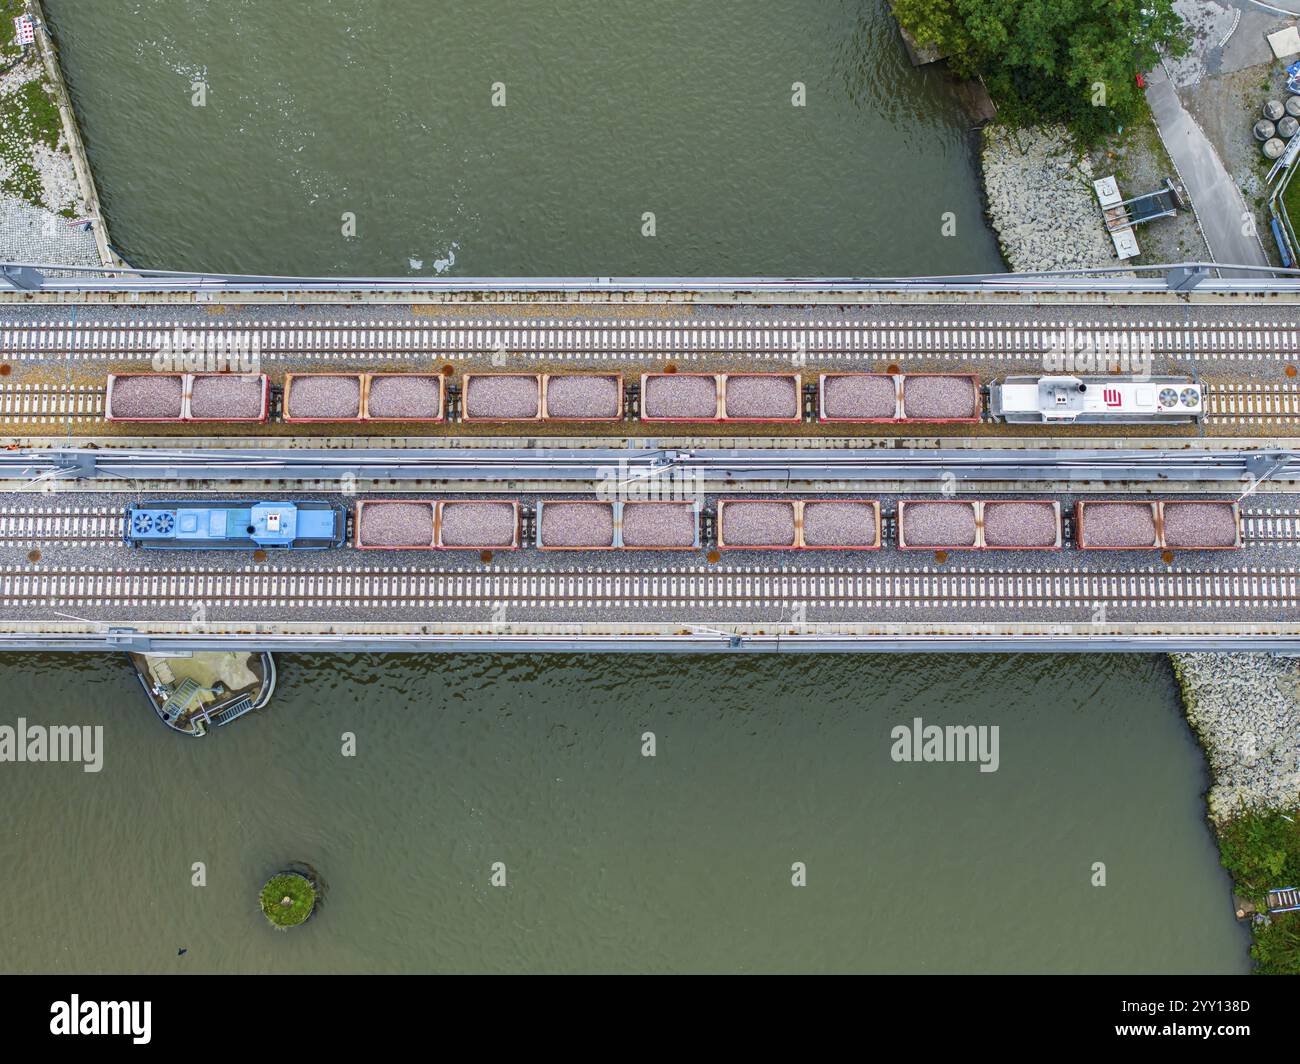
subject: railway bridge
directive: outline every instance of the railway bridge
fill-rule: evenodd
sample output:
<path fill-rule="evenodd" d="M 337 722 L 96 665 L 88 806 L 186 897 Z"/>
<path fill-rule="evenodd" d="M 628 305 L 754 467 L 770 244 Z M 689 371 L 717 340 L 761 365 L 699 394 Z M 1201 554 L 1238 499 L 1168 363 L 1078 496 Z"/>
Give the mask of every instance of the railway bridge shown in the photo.
<path fill-rule="evenodd" d="M 0 648 L 175 650 L 240 646 L 259 649 L 941 650 L 1300 649 L 1300 275 L 1219 276 L 1200 263 L 1157 269 L 1136 278 L 1105 274 L 912 279 L 313 279 L 100 271 L 10 263 L 0 278 Z M 212 507 L 325 500 L 347 515 L 338 546 L 319 550 L 144 549 L 124 534 L 127 507 Z M 1012 376 L 1184 380 L 1204 401 L 1195 418 L 1012 425 L 990 413 L 989 387 Z M 837 377 L 871 380 L 886 396 L 880 417 L 826 417 L 825 381 Z M 505 541 L 443 540 L 445 514 L 482 515 L 489 504 L 508 506 L 515 529 Z M 193 380 L 256 380 L 257 417 L 239 418 L 221 393 L 207 416 L 191 406 Z M 968 381 L 971 411 L 926 417 L 905 393 L 914 380 Z M 706 416 L 654 417 L 647 389 L 670 376 L 704 388 Z M 610 415 L 557 416 L 559 385 L 579 377 L 612 382 Z M 531 413 L 474 415 L 473 381 L 505 381 L 536 396 Z M 302 381 L 355 382 L 355 412 L 305 417 Z M 175 410 L 134 418 L 122 395 L 113 410 L 111 381 L 149 378 Z M 633 514 L 690 514 L 692 533 L 669 545 L 629 535 Z M 426 543 L 366 538 L 363 508 L 424 522 Z M 366 416 L 382 379 L 393 402 L 436 394 L 436 416 Z M 748 416 L 733 416 L 728 381 L 763 379 Z M 1231 513 L 1231 543 L 1185 527 Z M 1017 528 L 1015 515 L 1047 519 L 1045 540 Z M 869 514 L 858 533 L 815 521 Z M 686 509 L 635 510 L 640 503 L 678 503 Z"/>

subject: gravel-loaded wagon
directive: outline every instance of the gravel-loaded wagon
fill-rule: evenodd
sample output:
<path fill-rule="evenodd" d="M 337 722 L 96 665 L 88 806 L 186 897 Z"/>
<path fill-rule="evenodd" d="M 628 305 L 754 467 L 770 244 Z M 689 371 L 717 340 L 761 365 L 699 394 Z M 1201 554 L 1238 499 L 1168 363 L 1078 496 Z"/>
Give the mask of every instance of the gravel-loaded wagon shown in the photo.
<path fill-rule="evenodd" d="M 942 501 L 903 500 L 898 503 L 898 545 L 900 549 L 970 549 L 979 547 L 978 503 L 948 500 Z"/>
<path fill-rule="evenodd" d="M 142 374 L 108 374 L 105 404 L 106 420 L 122 422 L 181 422 L 185 420 L 187 375 L 178 373 L 146 373 Z"/>
<path fill-rule="evenodd" d="M 795 549 L 798 545 L 798 504 L 796 500 L 776 499 L 726 499 L 718 501 L 717 544 L 719 549 Z"/>
<path fill-rule="evenodd" d="M 363 419 L 373 421 L 406 421 L 439 422 L 445 418 L 444 380 L 440 374 L 396 373 L 366 374 L 365 397 Z"/>
<path fill-rule="evenodd" d="M 189 420 L 197 422 L 242 422 L 263 423 L 268 420 L 270 389 L 268 376 L 263 374 L 212 373 L 195 373 L 189 378 L 187 415 Z"/>
<path fill-rule="evenodd" d="M 664 550 L 699 548 L 701 544 L 700 523 L 700 503 L 692 501 L 632 501 L 616 503 L 620 547 L 631 549 Z"/>
<path fill-rule="evenodd" d="M 641 375 L 641 419 L 645 421 L 719 421 L 723 418 L 722 374 L 680 374 L 658 373 Z"/>
<path fill-rule="evenodd" d="M 825 373 L 819 377 L 819 421 L 826 422 L 893 422 L 901 419 L 900 375 L 861 373 Z"/>
<path fill-rule="evenodd" d="M 469 499 L 438 502 L 437 523 L 437 546 L 446 549 L 513 549 L 521 547 L 519 504 L 512 500 Z"/>
<path fill-rule="evenodd" d="M 990 500 L 977 503 L 982 547 L 988 549 L 1044 550 L 1061 548 L 1063 544 L 1060 502 L 1045 500 Z"/>
<path fill-rule="evenodd" d="M 463 374 L 462 380 L 461 419 L 467 422 L 537 421 L 542 418 L 542 374 L 517 373 L 480 374 Z"/>
<path fill-rule="evenodd" d="M 285 375 L 283 406 L 283 420 L 287 423 L 306 423 L 340 421 L 361 422 L 364 409 L 365 375 L 360 373 L 291 373 Z"/>
<path fill-rule="evenodd" d="M 899 422 L 976 423 L 980 421 L 982 406 L 979 375 L 951 373 L 884 374 L 869 373 L 828 373 L 820 375 L 818 389 L 818 417 L 821 422 L 895 423 Z"/>
<path fill-rule="evenodd" d="M 1076 534 L 1079 547 L 1085 549 L 1239 549 L 1242 545 L 1240 507 L 1234 500 L 1167 500 L 1136 502 L 1091 500 L 1076 503 Z"/>
<path fill-rule="evenodd" d="M 951 373 L 903 374 L 901 393 L 901 420 L 906 421 L 920 421 L 936 423 L 974 423 L 980 421 L 981 411 L 980 382 L 978 375 Z"/>
<path fill-rule="evenodd" d="M 1240 508 L 1235 501 L 1193 500 L 1166 500 L 1159 503 L 1161 514 L 1161 530 L 1163 545 L 1170 549 L 1238 549 L 1242 547 Z"/>
<path fill-rule="evenodd" d="M 1060 505 L 1053 500 L 903 500 L 899 501 L 898 546 L 902 549 L 963 550 L 1046 550 L 1059 549 L 1063 546 Z"/>
<path fill-rule="evenodd" d="M 543 374 L 542 394 L 543 398 L 543 419 L 550 421 L 577 421 L 588 422 L 621 420 L 623 413 L 623 383 L 620 374 L 598 373 L 576 373 L 572 374 Z"/>
<path fill-rule="evenodd" d="M 799 374 L 763 373 L 721 375 L 722 403 L 721 418 L 725 421 L 764 422 L 769 423 L 802 421 L 801 405 L 802 401 L 801 380 Z"/>
<path fill-rule="evenodd" d="M 1158 503 L 1149 501 L 1104 501 L 1093 500 L 1076 502 L 1076 534 L 1078 546 L 1082 549 L 1157 549 L 1161 546 L 1159 532 Z"/>
<path fill-rule="evenodd" d="M 537 547 L 544 550 L 595 550 L 614 549 L 617 545 L 616 503 L 596 500 L 556 500 L 537 503 L 536 534 Z"/>
<path fill-rule="evenodd" d="M 854 498 L 837 499 L 811 499 L 800 502 L 800 547 L 807 549 L 849 549 L 862 550 L 879 549 L 881 545 L 881 511 L 879 500 Z"/>
<path fill-rule="evenodd" d="M 399 550 L 432 549 L 436 544 L 436 503 L 427 499 L 384 499 L 380 500 L 360 500 L 356 503 L 353 544 L 357 549 L 378 549 Z"/>

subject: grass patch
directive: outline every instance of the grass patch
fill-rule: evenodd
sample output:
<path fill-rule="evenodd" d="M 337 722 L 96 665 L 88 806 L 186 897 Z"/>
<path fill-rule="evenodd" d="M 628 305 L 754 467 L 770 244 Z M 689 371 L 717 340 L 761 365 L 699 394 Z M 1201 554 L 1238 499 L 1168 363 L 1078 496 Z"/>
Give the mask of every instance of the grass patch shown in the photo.
<path fill-rule="evenodd" d="M 13 19 L 25 13 L 26 7 L 26 0 L 0 0 L 0 60 L 8 60 L 20 54 L 23 47 L 16 42 Z"/>
<path fill-rule="evenodd" d="M 315 887 L 302 875 L 289 873 L 274 876 L 263 888 L 260 895 L 260 903 L 262 910 L 273 926 L 282 930 L 304 923 L 312 913 L 316 900 Z"/>
<path fill-rule="evenodd" d="M 31 162 L 35 144 L 43 144 L 53 150 L 57 149 L 62 130 L 61 118 L 56 104 L 45 87 L 43 78 L 37 76 L 0 97 L 0 157 L 7 165 L 8 175 L 0 184 L 0 189 L 35 206 L 44 207 L 41 179 Z"/>
<path fill-rule="evenodd" d="M 1300 810 L 1287 814 L 1277 811 L 1242 814 L 1217 827 L 1222 864 L 1232 876 L 1238 893 L 1254 902 L 1263 911 L 1268 890 L 1300 885 Z M 1300 911 L 1272 915 L 1266 923 L 1252 922 L 1253 942 L 1251 952 L 1260 974 L 1300 974 Z"/>

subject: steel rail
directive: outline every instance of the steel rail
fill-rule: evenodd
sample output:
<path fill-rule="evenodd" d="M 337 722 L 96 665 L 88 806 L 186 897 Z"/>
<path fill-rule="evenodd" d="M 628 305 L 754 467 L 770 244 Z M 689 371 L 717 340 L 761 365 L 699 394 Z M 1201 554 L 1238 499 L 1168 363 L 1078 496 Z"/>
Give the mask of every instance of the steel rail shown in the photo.
<path fill-rule="evenodd" d="M 1280 450 L 1210 451 L 1039 450 L 1035 451 L 875 449 L 848 450 L 612 449 L 481 449 L 337 451 L 164 450 L 152 451 L 52 448 L 47 450 L 0 453 L 0 478 L 16 480 L 104 479 L 121 481 L 288 480 L 400 480 L 424 478 L 493 482 L 532 479 L 596 481 L 617 485 L 628 476 L 727 480 L 768 479 L 931 480 L 940 478 L 971 482 L 1017 480 L 1257 481 L 1300 478 L 1300 453 Z"/>

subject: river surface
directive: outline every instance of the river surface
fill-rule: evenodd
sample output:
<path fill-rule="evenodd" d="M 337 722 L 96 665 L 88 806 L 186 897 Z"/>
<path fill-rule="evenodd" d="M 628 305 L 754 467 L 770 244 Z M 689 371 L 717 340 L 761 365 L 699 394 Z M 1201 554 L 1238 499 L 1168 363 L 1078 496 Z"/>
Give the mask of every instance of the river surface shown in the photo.
<path fill-rule="evenodd" d="M 170 734 L 147 706 L 124 656 L 0 656 L 1 721 L 104 725 L 104 770 L 93 775 L 72 764 L 0 764 L 0 954 L 8 971 L 1245 971 L 1249 962 L 1202 806 L 1206 766 L 1182 718 L 1167 661 L 1153 656 L 1007 657 L 284 657 L 274 706 L 197 741 Z M 46 0 L 115 242 L 137 266 L 305 274 L 909 274 L 1001 269 L 995 245 L 982 222 L 969 125 L 938 71 L 911 68 L 880 0 L 786 3 L 481 0 L 474 4 L 202 0 Z M 892 761 L 891 729 L 919 717 L 927 723 L 999 726 L 999 769 Z M 270 930 L 255 905 L 264 878 L 295 861 L 317 868 L 327 893 L 313 921 L 288 935 Z M 790 106 L 793 82 L 806 85 L 806 107 Z M 341 756 L 344 732 L 356 733 L 357 756 Z M 643 733 L 655 733 L 656 756 L 642 756 Z M 506 886 L 491 885 L 493 863 L 505 865 Z"/>
<path fill-rule="evenodd" d="M 113 238 L 129 261 L 140 267 L 300 274 L 430 275 L 831 275 L 960 273 L 1004 268 L 983 220 L 970 125 L 939 70 L 911 67 L 883 0 L 564 0 L 491 0 L 435 4 L 420 0 L 45 0 Z M 344 236 L 344 214 L 355 215 L 355 236 Z M 796 81 L 804 86 L 804 107 L 793 106 Z M 646 213 L 654 214 L 654 236 L 643 235 Z M 950 212 L 955 235 L 943 236 L 944 214 Z"/>
<path fill-rule="evenodd" d="M 197 740 L 170 733 L 148 707 L 124 656 L 0 657 L 0 686 L 8 695 L 0 722 L 104 724 L 103 770 L 88 774 L 75 764 L 0 764 L 0 950 L 6 969 L 28 971 L 774 971 L 1034 972 L 1245 971 L 1249 958 L 1203 811 L 1204 762 L 1181 716 L 1166 658 L 1151 656 L 1006 657 L 388 656 L 281 657 L 281 685 L 273 706 Z M 904 763 L 891 759 L 892 729 L 919 717 L 927 723 L 999 726 L 998 771 L 982 774 L 975 763 Z M 312 865 L 327 884 L 323 906 L 307 925 L 286 934 L 271 929 L 256 907 L 256 893 L 267 876 L 293 861 Z M 207 886 L 192 886 L 194 862 L 204 862 Z M 1092 886 L 1094 862 L 1105 862 L 1106 886 Z M 806 886 L 791 885 L 795 861 L 806 866 Z M 655 757 L 642 756 L 644 733 L 655 733 Z M 341 755 L 346 732 L 356 735 L 356 756 Z M 506 885 L 491 885 L 493 863 L 504 864 Z"/>

